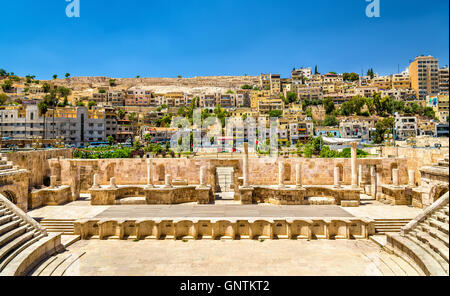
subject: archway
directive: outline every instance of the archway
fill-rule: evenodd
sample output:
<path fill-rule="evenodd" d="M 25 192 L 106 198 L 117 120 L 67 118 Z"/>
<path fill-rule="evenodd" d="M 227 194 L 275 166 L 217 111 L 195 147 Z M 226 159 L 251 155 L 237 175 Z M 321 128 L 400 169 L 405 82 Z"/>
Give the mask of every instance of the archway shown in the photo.
<path fill-rule="evenodd" d="M 339 168 L 339 180 L 342 184 L 344 181 L 344 171 L 343 164 L 339 163 L 335 166 Z"/>
<path fill-rule="evenodd" d="M 449 191 L 449 189 L 448 184 L 438 184 L 436 185 L 435 185 L 431 188 L 429 196 L 431 201 L 434 202 L 440 198 L 442 196 Z"/>
<path fill-rule="evenodd" d="M 4 194 L 2 195 L 8 199 L 8 200 L 14 204 L 17 204 L 17 200 L 16 195 L 12 192 L 8 190 L 4 190 L 6 191 L 2 191 L 1 194 Z"/>

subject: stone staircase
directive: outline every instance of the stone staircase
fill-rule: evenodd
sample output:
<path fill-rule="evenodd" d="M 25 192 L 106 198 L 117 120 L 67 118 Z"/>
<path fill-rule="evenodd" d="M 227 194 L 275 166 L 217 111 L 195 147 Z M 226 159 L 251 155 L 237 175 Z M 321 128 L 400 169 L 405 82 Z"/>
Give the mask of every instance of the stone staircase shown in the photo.
<path fill-rule="evenodd" d="M 406 226 L 411 220 L 412 219 L 375 219 L 374 228 L 375 226 L 375 233 L 378 234 L 382 234 L 400 232 L 402 227 Z"/>
<path fill-rule="evenodd" d="M 34 276 L 79 276 L 80 272 L 78 263 L 80 259 L 86 252 L 68 252 L 68 251 L 51 257 L 44 261 L 27 275 Z"/>
<path fill-rule="evenodd" d="M 449 204 L 448 206 L 449 193 L 447 193 L 439 199 L 428 208 L 420 215 L 403 228 L 400 234 L 387 234 L 387 249 L 399 255 L 408 257 L 421 267 L 426 275 L 449 275 Z"/>
<path fill-rule="evenodd" d="M 54 235 L 48 236 L 45 230 L 35 221 L 11 202 L 7 198 L 0 194 L 0 275 L 21 275 L 34 265 L 39 262 L 39 260 L 56 251 L 55 246 L 60 246 L 60 237 Z"/>
<path fill-rule="evenodd" d="M 40 225 L 45 228 L 48 232 L 52 232 L 61 233 L 64 235 L 73 235 L 74 233 L 74 223 L 75 219 L 43 219 L 39 221 Z"/>

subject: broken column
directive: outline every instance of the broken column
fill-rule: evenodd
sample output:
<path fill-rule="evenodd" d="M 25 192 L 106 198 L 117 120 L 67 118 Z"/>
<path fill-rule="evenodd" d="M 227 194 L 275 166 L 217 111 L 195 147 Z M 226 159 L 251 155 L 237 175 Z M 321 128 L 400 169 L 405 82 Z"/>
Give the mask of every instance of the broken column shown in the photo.
<path fill-rule="evenodd" d="M 371 185 L 371 196 L 374 198 L 376 198 L 377 190 L 377 176 L 376 165 L 375 167 L 374 165 L 370 167 Z"/>
<path fill-rule="evenodd" d="M 408 170 L 408 184 L 410 187 L 414 187 L 415 185 L 415 170 Z"/>
<path fill-rule="evenodd" d="M 296 165 L 296 187 L 298 188 L 302 187 L 302 181 L 301 170 L 302 168 L 300 164 L 298 162 Z"/>
<path fill-rule="evenodd" d="M 92 188 L 97 189 L 95 188 L 100 188 L 99 183 L 99 176 L 98 174 L 94 174 L 93 177 L 93 183 Z"/>
<path fill-rule="evenodd" d="M 51 176 L 50 177 L 50 188 L 57 188 L 57 176 L 53 175 Z"/>
<path fill-rule="evenodd" d="M 399 186 L 399 170 L 397 169 L 393 169 L 392 172 L 392 177 L 393 185 L 395 186 Z"/>
<path fill-rule="evenodd" d="M 146 187 L 148 188 L 152 188 L 154 187 L 153 182 L 153 160 L 150 158 L 148 158 L 147 161 L 147 183 Z"/>
<path fill-rule="evenodd" d="M 243 164 L 243 187 L 249 187 L 249 177 L 248 158 L 248 143 L 244 143 L 244 147 Z"/>
<path fill-rule="evenodd" d="M 358 186 L 358 181 L 357 162 L 357 144 L 356 142 L 352 142 L 351 145 L 351 184 L 352 188 L 357 188 Z"/>
<path fill-rule="evenodd" d="M 284 187 L 284 163 L 280 160 L 278 164 L 278 186 L 280 187 Z"/>
<path fill-rule="evenodd" d="M 208 187 L 206 186 L 207 180 L 206 180 L 207 178 L 207 168 L 204 166 L 203 165 L 200 169 L 200 187 L 203 188 Z"/>
<path fill-rule="evenodd" d="M 110 184 L 109 188 L 111 189 L 115 189 L 119 187 L 116 185 L 116 179 L 117 178 L 113 177 L 111 178 L 110 179 Z"/>
<path fill-rule="evenodd" d="M 334 169 L 334 187 L 336 188 L 340 188 L 340 168 L 336 166 Z"/>
<path fill-rule="evenodd" d="M 165 177 L 165 183 L 164 187 L 166 188 L 170 188 L 172 187 L 171 176 L 170 174 L 166 174 Z"/>

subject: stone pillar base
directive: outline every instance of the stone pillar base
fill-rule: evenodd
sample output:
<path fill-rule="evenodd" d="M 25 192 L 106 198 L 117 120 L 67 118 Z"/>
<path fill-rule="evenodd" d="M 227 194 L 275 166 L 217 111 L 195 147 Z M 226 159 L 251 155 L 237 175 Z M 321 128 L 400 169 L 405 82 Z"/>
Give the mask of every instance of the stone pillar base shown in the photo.
<path fill-rule="evenodd" d="M 209 204 L 210 202 L 210 192 L 211 188 L 208 186 L 199 186 L 195 188 L 197 204 Z"/>

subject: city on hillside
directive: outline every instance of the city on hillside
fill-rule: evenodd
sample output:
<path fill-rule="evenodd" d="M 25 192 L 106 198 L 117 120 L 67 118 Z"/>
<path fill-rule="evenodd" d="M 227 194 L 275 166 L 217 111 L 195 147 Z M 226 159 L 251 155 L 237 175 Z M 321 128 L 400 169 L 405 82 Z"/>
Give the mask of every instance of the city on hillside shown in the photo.
<path fill-rule="evenodd" d="M 284 78 L 279 74 L 262 74 L 258 76 L 227 76 L 183 78 L 140 78 L 117 79 L 104 77 L 71 77 L 70 72 L 59 77 L 56 73 L 50 81 L 38 81 L 33 74 L 21 77 L 0 68 L 0 130 L 3 149 L 33 149 L 51 147 L 93 148 L 114 145 L 133 148 L 131 152 L 149 152 L 157 154 L 173 154 L 174 136 L 180 128 L 172 123 L 175 117 L 187 118 L 192 128 L 197 128 L 204 137 L 212 127 L 198 126 L 193 119 L 195 111 L 201 112 L 202 123 L 207 117 L 217 117 L 224 128 L 225 120 L 254 118 L 258 120 L 266 120 L 266 136 L 270 139 L 270 118 L 278 118 L 276 132 L 279 151 L 311 157 L 313 140 L 319 138 L 335 144 L 345 143 L 346 139 L 356 139 L 366 145 L 406 145 L 411 147 L 448 145 L 449 129 L 449 66 L 440 67 L 437 59 L 431 56 L 417 56 L 403 72 L 384 76 L 378 75 L 371 67 L 364 76 L 354 73 L 319 72 L 319 66 L 292 69 L 291 77 Z M 208 151 L 223 152 L 239 152 L 238 147 L 225 144 L 230 137 L 236 142 L 248 142 L 249 128 L 244 126 L 242 133 L 227 134 L 225 129 L 208 137 Z M 192 145 L 189 153 L 200 151 Z M 438 140 L 447 138 L 446 142 Z"/>

